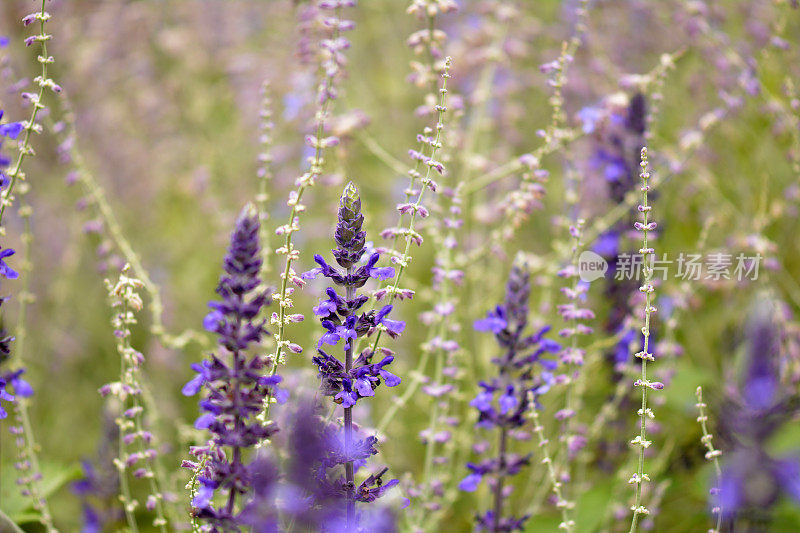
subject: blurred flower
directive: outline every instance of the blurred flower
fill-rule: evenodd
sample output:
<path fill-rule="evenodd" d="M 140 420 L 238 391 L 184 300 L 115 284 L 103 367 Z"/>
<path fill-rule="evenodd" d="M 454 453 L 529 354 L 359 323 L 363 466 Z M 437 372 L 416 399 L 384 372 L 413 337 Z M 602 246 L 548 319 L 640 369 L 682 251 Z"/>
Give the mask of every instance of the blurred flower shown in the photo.
<path fill-rule="evenodd" d="M 747 348 L 745 363 L 738 385 L 730 390 L 721 421 L 721 434 L 732 443 L 732 451 L 728 453 L 722 467 L 719 489 L 714 498 L 714 505 L 721 507 L 725 521 L 744 531 L 759 531 L 769 523 L 772 509 L 783 493 L 800 503 L 800 449 L 791 455 L 776 459 L 769 452 L 769 442 L 797 412 L 797 394 L 793 388 L 785 386 L 781 380 L 781 331 L 777 326 L 774 301 L 758 300 L 751 311 L 746 330 Z"/>
<path fill-rule="evenodd" d="M 480 412 L 476 427 L 500 431 L 500 443 L 497 456 L 485 459 L 478 463 L 467 463 L 470 474 L 459 483 L 460 490 L 474 491 L 487 474 L 493 476 L 494 510 L 476 516 L 476 526 L 479 530 L 496 531 L 507 531 L 522 530 L 527 516 L 517 518 L 500 516 L 497 512 L 502 510 L 504 497 L 503 488 L 504 479 L 520 472 L 530 461 L 530 455 L 518 456 L 507 452 L 507 439 L 512 430 L 522 427 L 527 421 L 526 412 L 535 407 L 536 397 L 546 393 L 554 382 L 552 371 L 557 367 L 557 361 L 541 358 L 546 353 L 558 353 L 561 348 L 559 344 L 544 337 L 551 327 L 545 327 L 530 335 L 525 333 L 528 323 L 528 301 L 530 293 L 530 278 L 524 262 L 520 257 L 514 262 L 507 282 L 505 302 L 488 313 L 486 318 L 475 322 L 475 330 L 493 333 L 503 352 L 500 357 L 492 359 L 492 363 L 498 367 L 498 375 L 490 380 L 478 382 L 482 390 L 469 404 Z M 538 372 L 534 371 L 537 365 L 542 369 Z"/>

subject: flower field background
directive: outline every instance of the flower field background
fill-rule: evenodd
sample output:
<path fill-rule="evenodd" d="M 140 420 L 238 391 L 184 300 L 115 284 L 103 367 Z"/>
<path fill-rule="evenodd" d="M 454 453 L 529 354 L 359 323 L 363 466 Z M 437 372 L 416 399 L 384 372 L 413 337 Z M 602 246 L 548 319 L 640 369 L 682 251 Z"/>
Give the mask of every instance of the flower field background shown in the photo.
<path fill-rule="evenodd" d="M 0 5 L 0 296 L 0 531 L 638 531 L 800 531 L 800 430 L 797 423 L 800 370 L 800 250 L 796 239 L 800 196 L 800 9 L 795 1 L 573 0 L 323 0 L 177 1 L 4 0 Z M 608 270 L 596 275 L 586 270 L 588 259 Z"/>

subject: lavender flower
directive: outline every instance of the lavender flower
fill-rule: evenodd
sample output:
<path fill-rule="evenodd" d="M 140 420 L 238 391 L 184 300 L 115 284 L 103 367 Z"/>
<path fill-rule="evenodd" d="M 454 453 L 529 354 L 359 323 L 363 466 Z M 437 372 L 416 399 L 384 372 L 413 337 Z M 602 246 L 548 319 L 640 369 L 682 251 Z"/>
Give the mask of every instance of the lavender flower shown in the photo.
<path fill-rule="evenodd" d="M 6 264 L 5 259 L 15 254 L 15 250 L 8 248 L 6 248 L 0 251 L 0 276 L 4 277 L 7 279 L 17 279 L 20 275 L 16 271 Z"/>
<path fill-rule="evenodd" d="M 7 389 L 7 382 L 5 379 L 0 377 L 0 400 L 10 402 L 14 401 L 14 396 L 9 393 Z M 3 419 L 7 418 L 8 414 L 3 407 L 2 403 L 0 403 L 0 419 Z"/>
<path fill-rule="evenodd" d="M 371 278 L 384 280 L 394 277 L 394 267 L 375 267 L 380 253 L 374 252 L 361 264 L 365 249 L 366 232 L 362 230 L 361 200 L 357 189 L 351 181 L 344 189 L 339 206 L 335 238 L 337 247 L 331 251 L 342 270 L 327 264 L 319 254 L 314 257 L 319 267 L 302 275 L 306 280 L 321 274 L 345 289 L 345 297 L 340 296 L 333 287 L 326 290 L 326 297 L 314 310 L 326 332 L 320 340 L 317 357 L 313 359 L 319 370 L 322 392 L 344 408 L 344 431 L 342 453 L 332 456 L 326 467 L 330 469 L 344 464 L 345 477 L 326 481 L 332 493 L 344 492 L 346 500 L 345 525 L 354 529 L 360 521 L 356 513 L 356 502 L 371 503 L 396 484 L 397 480 L 381 483 L 386 470 L 371 475 L 356 488 L 355 482 L 355 463 L 372 455 L 374 440 L 354 440 L 352 408 L 360 399 L 373 396 L 376 388 L 383 382 L 390 387 L 397 386 L 401 380 L 385 368 L 395 359 L 389 350 L 382 350 L 385 356 L 380 362 L 373 362 L 373 349 L 364 349 L 354 361 L 353 353 L 355 341 L 376 331 L 385 331 L 392 337 L 399 335 L 405 327 L 404 322 L 388 319 L 393 307 L 388 304 L 378 311 L 357 312 L 370 298 L 356 293 Z M 336 345 L 342 340 L 345 358 L 344 362 L 322 350 L 322 345 Z"/>
<path fill-rule="evenodd" d="M 258 212 L 253 205 L 247 205 L 238 217 L 224 261 L 224 272 L 216 291 L 223 299 L 209 303 L 212 310 L 204 319 L 204 328 L 219 335 L 220 352 L 191 367 L 199 374 L 183 387 L 183 395 L 194 395 L 204 388 L 208 395 L 199 403 L 203 413 L 195 423 L 195 428 L 208 430 L 212 435 L 210 445 L 193 448 L 193 453 L 201 463 L 185 461 L 184 466 L 198 470 L 200 485 L 192 501 L 195 517 L 207 523 L 212 531 L 236 529 L 239 522 L 236 498 L 252 490 L 252 465 L 246 463 L 245 452 L 278 431 L 274 424 L 264 425 L 255 418 L 269 395 L 281 402 L 286 400 L 286 392 L 276 389 L 281 380 L 280 375 L 264 376 L 264 372 L 272 363 L 271 358 L 261 355 L 248 356 L 248 349 L 257 346 L 265 332 L 264 323 L 258 319 L 262 308 L 271 301 L 270 290 L 261 290 L 259 276 L 262 260 L 260 253 Z M 217 507 L 214 500 L 217 494 L 225 494 L 225 503 Z"/>
<path fill-rule="evenodd" d="M 17 139 L 18 135 L 22 132 L 24 128 L 21 122 L 9 122 L 11 123 L 0 124 L 0 136 L 12 139 Z M 4 114 L 4 111 L 0 108 L 0 119 L 1 121 Z M 7 161 L 6 165 L 9 163 Z"/>
<path fill-rule="evenodd" d="M 4 138 L 17 139 L 23 128 L 22 123 L 18 122 L 14 122 L 10 123 L 0 124 L 0 149 L 2 149 L 3 141 Z M 3 169 L 7 167 L 11 164 L 11 160 L 0 152 L 0 191 L 8 185 L 9 181 L 8 177 L 3 173 Z M 0 108 L 0 120 L 1 120 L 5 112 Z"/>
<path fill-rule="evenodd" d="M 498 368 L 498 375 L 490 380 L 478 382 L 482 391 L 469 403 L 479 411 L 478 428 L 499 431 L 498 456 L 485 459 L 478 463 L 467 463 L 470 474 L 459 483 L 462 490 L 474 491 L 485 477 L 493 476 L 493 509 L 475 517 L 477 529 L 496 532 L 522 530 L 527 516 L 517 518 L 503 516 L 503 502 L 506 497 L 504 486 L 505 479 L 518 473 L 530 463 L 530 454 L 523 456 L 509 453 L 510 431 L 526 425 L 526 413 L 532 408 L 536 408 L 536 398 L 548 391 L 554 380 L 552 372 L 557 366 L 556 361 L 542 358 L 546 353 L 558 353 L 560 344 L 544 337 L 550 328 L 546 327 L 532 334 L 525 334 L 528 323 L 528 301 L 530 293 L 529 274 L 521 257 L 512 266 L 507 284 L 505 302 L 487 313 L 487 317 L 474 323 L 475 330 L 493 333 L 503 353 L 492 361 Z"/>
<path fill-rule="evenodd" d="M 45 2 L 42 2 L 40 10 L 24 17 L 21 22 L 26 26 L 38 21 L 39 33 L 25 38 L 26 47 L 38 42 L 41 48 L 37 58 L 41 68 L 41 74 L 35 78 L 35 82 L 38 86 L 38 93 L 22 93 L 23 98 L 29 101 L 31 105 L 31 116 L 25 123 L 14 123 L 0 126 L 0 136 L 15 138 L 24 131 L 24 136 L 20 144 L 17 159 L 10 171 L 7 178 L 3 176 L 1 180 L 0 193 L 0 226 L 2 226 L 3 216 L 7 207 L 12 205 L 15 186 L 20 180 L 24 160 L 29 154 L 33 156 L 34 152 L 30 144 L 31 132 L 41 132 L 41 125 L 36 122 L 41 111 L 46 108 L 43 102 L 45 91 L 49 89 L 56 94 L 61 92 L 61 87 L 48 77 L 48 67 L 54 60 L 47 52 L 47 42 L 53 37 L 45 32 L 45 23 L 52 17 L 45 9 Z"/>

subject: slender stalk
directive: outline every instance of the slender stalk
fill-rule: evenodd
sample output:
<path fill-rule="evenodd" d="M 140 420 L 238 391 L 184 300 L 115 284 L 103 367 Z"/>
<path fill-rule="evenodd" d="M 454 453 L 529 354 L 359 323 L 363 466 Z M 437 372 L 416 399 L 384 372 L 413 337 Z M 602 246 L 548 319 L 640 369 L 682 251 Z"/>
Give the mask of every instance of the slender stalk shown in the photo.
<path fill-rule="evenodd" d="M 189 339 L 199 338 L 195 332 L 190 330 L 178 335 L 171 335 L 166 332 L 163 322 L 163 304 L 159 287 L 153 282 L 123 230 L 103 189 L 89 168 L 78 145 L 77 133 L 74 121 L 74 113 L 65 94 L 62 103 L 64 110 L 63 121 L 65 125 L 64 136 L 72 136 L 69 154 L 78 181 L 103 222 L 109 237 L 131 268 L 133 275 L 142 282 L 150 300 L 149 306 L 151 319 L 150 331 L 166 346 L 177 349 L 183 348 Z"/>
<path fill-rule="evenodd" d="M 647 419 L 655 417 L 652 410 L 647 407 L 648 389 L 652 388 L 656 391 L 664 385 L 648 382 L 647 369 L 647 362 L 655 359 L 649 351 L 650 323 L 651 313 L 655 312 L 652 302 L 654 289 L 652 284 L 653 270 L 648 261 L 654 253 L 648 245 L 648 231 L 655 229 L 655 223 L 650 221 L 649 214 L 651 207 L 648 203 L 648 192 L 650 188 L 648 184 L 649 174 L 647 167 L 647 148 L 643 147 L 641 153 L 641 170 L 640 177 L 642 181 L 642 203 L 639 207 L 642 217 L 642 222 L 635 223 L 635 228 L 643 232 L 643 246 L 640 252 L 643 257 L 644 284 L 638 289 L 645 294 L 645 323 L 642 329 L 643 339 L 643 350 L 635 355 L 641 360 L 641 378 L 634 384 L 642 388 L 642 395 L 641 408 L 638 412 L 640 419 L 640 433 L 631 443 L 639 447 L 638 469 L 630 481 L 635 487 L 634 503 L 631 509 L 633 513 L 629 532 L 633 533 L 637 531 L 640 516 L 649 514 L 649 510 L 642 504 L 642 485 L 645 480 L 649 481 L 649 477 L 644 471 L 644 460 L 645 450 L 651 443 L 647 438 L 646 425 Z"/>
<path fill-rule="evenodd" d="M 577 314 L 579 281 L 578 262 L 579 254 L 582 243 L 581 238 L 584 219 L 578 219 L 570 229 L 573 238 L 570 276 L 572 277 L 571 292 L 568 299 L 572 308 L 571 318 L 567 321 L 570 338 L 569 355 L 563 359 L 567 381 L 565 385 L 564 407 L 561 412 L 564 416 L 561 426 L 561 437 L 562 445 L 556 455 L 561 455 L 560 466 L 566 474 L 565 479 L 572 479 L 570 472 L 570 455 L 569 448 L 575 425 L 575 412 L 574 405 L 576 393 L 576 382 L 580 375 L 580 367 L 583 363 L 583 354 L 579 352 L 577 343 L 579 332 Z M 564 529 L 569 532 L 573 531 L 575 527 L 575 521 L 567 518 Z M 569 516 L 569 512 L 574 504 L 568 501 L 564 509 L 564 515 Z M 563 492 L 567 492 L 566 487 Z"/>
<path fill-rule="evenodd" d="M 423 471 L 423 479 L 426 483 L 426 492 L 429 488 L 429 483 L 432 469 L 435 444 L 434 434 L 439 415 L 439 401 L 434 399 L 428 426 L 430 433 L 427 440 L 424 466 Z M 435 368 L 433 378 L 433 383 L 437 384 L 441 383 L 443 372 L 445 352 L 440 346 L 435 349 Z M 447 322 L 443 316 L 439 323 L 437 330 L 436 337 L 442 339 L 446 331 L 446 326 Z M 448 285 L 445 281 L 441 295 L 441 302 L 448 302 Z"/>
<path fill-rule="evenodd" d="M 270 97 L 270 85 L 266 80 L 261 87 L 262 98 L 260 114 L 260 139 L 261 151 L 258 158 L 259 166 L 257 171 L 258 185 L 258 192 L 255 199 L 259 210 L 259 236 L 262 248 L 261 253 L 263 259 L 261 273 L 262 280 L 266 279 L 271 270 L 271 257 L 272 252 L 270 244 L 271 236 L 267 228 L 267 222 L 269 218 L 269 190 L 272 184 L 272 150 L 274 125 L 272 121 L 272 101 Z"/>
<path fill-rule="evenodd" d="M 325 127 L 332 98 L 322 94 L 334 85 L 337 69 L 328 69 L 319 89 L 321 102 L 316 114 L 316 130 L 313 143 L 315 151 L 308 171 L 297 182 L 297 188 L 290 194 L 288 204 L 291 208 L 287 223 L 279 228 L 279 232 L 285 235 L 283 246 L 275 251 L 286 256 L 284 267 L 281 277 L 280 290 L 274 297 L 279 306 L 277 321 L 277 330 L 275 334 L 276 348 L 270 375 L 274 374 L 278 366 L 285 363 L 284 349 L 290 342 L 286 340 L 285 327 L 287 323 L 287 310 L 294 304 L 289 297 L 293 290 L 289 286 L 289 282 L 293 275 L 292 265 L 299 256 L 299 251 L 295 249 L 293 242 L 293 234 L 299 230 L 299 215 L 306 207 L 300 203 L 304 194 L 321 174 L 324 162 L 323 155 Z M 267 398 L 261 416 L 264 421 L 268 420 L 271 398 Z M 332 34 L 332 41 L 340 39 L 339 25 L 335 25 Z M 336 9 L 335 19 L 339 19 L 341 15 L 341 7 Z"/>
<path fill-rule="evenodd" d="M 236 412 L 235 426 L 235 430 L 238 434 L 242 430 L 243 422 L 241 415 L 240 398 L 240 381 L 239 377 L 243 370 L 241 366 L 242 353 L 237 349 L 232 353 L 233 363 L 233 372 L 231 377 L 233 382 L 233 400 Z M 232 448 L 232 467 L 235 472 L 236 467 L 241 464 L 241 457 L 242 451 L 240 446 L 234 445 Z M 228 497 L 227 508 L 228 515 L 232 515 L 235 505 L 235 500 L 237 492 L 235 486 L 231 486 Z M 236 321 L 235 326 L 235 331 L 231 338 L 239 338 L 242 324 L 242 320 L 240 316 Z M 243 298 L 239 295 L 240 303 L 244 306 Z"/>

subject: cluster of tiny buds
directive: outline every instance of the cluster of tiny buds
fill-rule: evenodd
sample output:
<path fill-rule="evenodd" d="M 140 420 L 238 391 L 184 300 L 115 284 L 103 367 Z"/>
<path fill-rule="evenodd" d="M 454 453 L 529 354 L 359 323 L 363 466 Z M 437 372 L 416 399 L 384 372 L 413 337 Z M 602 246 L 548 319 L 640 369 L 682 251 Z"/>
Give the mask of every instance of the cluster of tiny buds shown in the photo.
<path fill-rule="evenodd" d="M 518 162 L 522 170 L 521 178 L 519 186 L 508 193 L 501 204 L 509 221 L 507 227 L 502 229 L 504 238 L 511 238 L 514 232 L 529 218 L 533 211 L 542 208 L 542 200 L 546 193 L 545 186 L 549 177 L 549 171 L 541 168 L 539 158 L 529 153 L 519 157 Z"/>
<path fill-rule="evenodd" d="M 549 144 L 559 141 L 561 125 L 565 119 L 563 108 L 564 101 L 562 90 L 566 83 L 568 66 L 574 61 L 574 55 L 581 41 L 582 36 L 586 30 L 586 19 L 588 15 L 587 5 L 589 0 L 581 0 L 576 10 L 577 19 L 575 27 L 575 33 L 571 39 L 562 43 L 561 53 L 558 58 L 540 66 L 540 71 L 548 76 L 547 84 L 555 90 L 549 100 L 552 110 L 552 122 L 544 133 L 544 141 Z"/>
<path fill-rule="evenodd" d="M 425 98 L 430 98 L 429 104 L 433 104 L 435 96 L 436 73 L 442 67 L 440 61 L 443 56 L 443 49 L 447 36 L 445 32 L 435 27 L 435 20 L 438 15 L 457 11 L 458 6 L 454 0 L 414 0 L 407 10 L 408 14 L 414 15 L 421 19 L 427 19 L 426 27 L 411 34 L 407 40 L 407 44 L 413 51 L 416 56 L 428 55 L 427 61 L 412 61 L 410 64 L 412 71 L 408 78 L 409 82 L 421 88 L 432 87 L 432 93 Z M 429 113 L 431 105 L 424 105 L 417 109 L 417 115 Z"/>
<path fill-rule="evenodd" d="M 324 26 L 331 31 L 331 38 L 323 39 L 320 45 L 324 55 L 321 65 L 325 76 L 318 89 L 318 103 L 323 105 L 326 101 L 335 100 L 338 96 L 338 92 L 335 86 L 335 80 L 340 74 L 346 63 L 346 58 L 343 53 L 350 46 L 350 42 L 341 36 L 341 32 L 353 30 L 355 26 L 353 21 L 338 18 L 341 8 L 356 6 L 355 0 L 321 0 L 317 5 L 322 10 L 334 11 L 335 15 L 324 17 L 322 21 Z"/>
<path fill-rule="evenodd" d="M 407 13 L 413 15 L 420 17 L 434 17 L 438 15 L 457 11 L 458 5 L 455 0 L 413 0 L 411 4 L 407 9 Z"/>
<path fill-rule="evenodd" d="M 567 347 L 562 351 L 560 359 L 564 364 L 579 366 L 583 364 L 585 351 L 576 347 L 574 341 L 578 336 L 591 334 L 594 329 L 578 322 L 582 320 L 591 320 L 595 318 L 594 312 L 587 308 L 580 308 L 577 303 L 587 291 L 588 286 L 578 282 L 579 274 L 577 262 L 577 253 L 581 245 L 581 237 L 585 220 L 579 219 L 570 228 L 570 234 L 573 239 L 572 251 L 573 259 L 570 265 L 561 270 L 556 274 L 560 277 L 572 280 L 572 287 L 562 287 L 561 291 L 570 303 L 558 305 L 558 310 L 562 318 L 569 326 L 559 331 L 559 337 L 573 339 L 573 345 Z"/>

